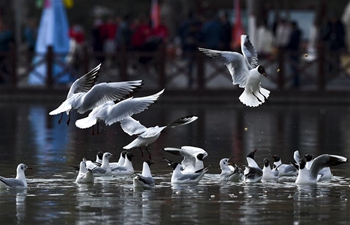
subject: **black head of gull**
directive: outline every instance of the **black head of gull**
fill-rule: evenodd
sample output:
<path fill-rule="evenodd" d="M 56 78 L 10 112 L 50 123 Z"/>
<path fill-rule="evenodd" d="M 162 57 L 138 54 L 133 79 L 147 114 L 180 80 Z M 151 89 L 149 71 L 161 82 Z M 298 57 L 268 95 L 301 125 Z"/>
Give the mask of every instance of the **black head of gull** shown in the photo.
<path fill-rule="evenodd" d="M 264 67 L 260 65 L 258 65 L 258 69 L 257 69 L 260 74 L 265 76 L 266 78 L 267 76 L 267 75 Z"/>
<path fill-rule="evenodd" d="M 258 150 L 256 148 L 255 150 L 251 152 L 246 156 L 253 159 L 254 159 L 256 151 Z"/>
<path fill-rule="evenodd" d="M 100 150 L 97 154 L 98 159 L 102 160 L 103 156 L 104 153 L 101 151 Z"/>
<path fill-rule="evenodd" d="M 149 160 L 144 161 L 147 163 L 149 167 L 155 163 Z"/>
<path fill-rule="evenodd" d="M 121 155 L 124 159 L 125 157 L 128 152 L 126 151 L 122 151 L 121 154 Z"/>
<path fill-rule="evenodd" d="M 127 151 L 126 156 L 131 162 L 132 160 L 132 158 L 136 156 L 135 155 L 129 152 L 128 153 Z"/>
<path fill-rule="evenodd" d="M 263 161 L 265 167 L 269 167 L 269 160 L 266 158 L 264 158 Z"/>
<path fill-rule="evenodd" d="M 276 162 L 277 162 L 281 160 L 280 156 L 276 155 L 273 155 L 272 157 L 275 163 Z"/>
<path fill-rule="evenodd" d="M 203 160 L 206 156 L 207 155 L 201 153 L 197 155 L 197 159 L 199 160 Z"/>
<path fill-rule="evenodd" d="M 307 154 L 304 156 L 307 162 L 310 162 L 313 158 L 313 156 L 309 154 Z"/>

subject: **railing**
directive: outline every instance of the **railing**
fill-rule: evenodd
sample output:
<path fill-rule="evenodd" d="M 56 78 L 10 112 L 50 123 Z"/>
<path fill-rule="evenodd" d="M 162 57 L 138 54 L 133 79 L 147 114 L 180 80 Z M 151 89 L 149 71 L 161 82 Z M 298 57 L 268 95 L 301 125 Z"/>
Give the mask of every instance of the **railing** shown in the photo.
<path fill-rule="evenodd" d="M 72 77 L 72 81 L 88 71 L 102 61 L 103 64 L 101 73 L 108 74 L 104 76 L 104 80 L 111 80 L 115 81 L 135 79 L 145 79 L 151 88 L 166 87 L 174 89 L 183 89 L 188 88 L 201 90 L 225 88 L 232 89 L 232 81 L 229 73 L 225 66 L 209 58 L 199 51 L 191 52 L 186 52 L 180 55 L 176 54 L 174 50 L 168 50 L 165 46 L 161 46 L 155 51 L 150 52 L 136 51 L 128 51 L 124 48 L 111 54 L 107 54 L 90 51 L 87 47 L 83 47 L 78 53 L 73 56 L 73 61 L 66 63 L 62 58 L 62 54 L 55 54 L 52 47 L 48 47 L 47 52 L 42 59 L 34 64 L 32 62 L 33 55 L 26 51 L 19 51 L 13 46 L 9 52 L 4 53 L 0 53 L 0 76 L 3 80 L 4 85 L 11 86 L 15 88 L 28 87 L 26 80 L 35 67 L 41 64 L 46 64 L 47 68 L 51 68 L 54 64 L 59 65 L 62 69 L 61 75 L 53 75 L 52 69 L 47 70 L 45 74 L 34 74 L 44 80 L 46 88 L 50 88 L 56 85 L 57 79 L 64 73 L 69 73 Z M 303 54 L 298 56 L 300 59 L 298 63 L 294 62 L 291 58 L 292 53 L 279 49 L 277 54 L 273 55 L 259 55 L 259 62 L 264 65 L 269 75 L 268 80 L 264 81 L 273 89 L 285 90 L 288 89 L 293 78 L 288 71 L 290 67 L 294 66 L 298 76 L 301 78 L 301 86 L 305 83 L 312 84 L 319 90 L 324 90 L 331 80 L 339 78 L 349 78 L 348 68 L 350 67 L 350 61 L 342 64 L 335 62 L 325 50 L 324 46 L 320 44 L 317 50 L 318 54 L 314 60 L 310 61 L 303 60 Z M 335 68 L 335 74 L 328 73 L 326 66 Z M 347 53 L 341 56 L 347 58 Z"/>

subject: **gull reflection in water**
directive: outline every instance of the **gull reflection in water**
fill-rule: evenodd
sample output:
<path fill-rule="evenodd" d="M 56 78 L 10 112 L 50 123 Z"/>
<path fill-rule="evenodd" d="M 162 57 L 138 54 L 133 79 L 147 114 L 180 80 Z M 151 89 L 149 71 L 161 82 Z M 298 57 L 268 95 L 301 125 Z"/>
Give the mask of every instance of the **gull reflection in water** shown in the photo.
<path fill-rule="evenodd" d="M 27 191 L 28 190 L 24 189 L 17 192 L 16 197 L 16 215 L 18 223 L 23 223 L 25 221 L 26 213 L 26 201 Z"/>

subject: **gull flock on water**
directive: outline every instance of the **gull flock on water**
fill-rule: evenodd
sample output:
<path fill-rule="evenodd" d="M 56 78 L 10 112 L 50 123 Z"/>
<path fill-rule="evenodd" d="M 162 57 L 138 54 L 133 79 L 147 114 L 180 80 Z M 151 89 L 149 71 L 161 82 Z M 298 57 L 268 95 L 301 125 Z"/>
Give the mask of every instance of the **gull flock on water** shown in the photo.
<path fill-rule="evenodd" d="M 85 118 L 78 119 L 75 123 L 76 127 L 83 129 L 92 128 L 92 135 L 99 134 L 99 122 L 103 122 L 109 126 L 118 123 L 126 134 L 136 137 L 133 141 L 124 147 L 117 162 L 109 162 L 113 154 L 109 152 L 97 152 L 95 162 L 84 158 L 78 166 L 73 166 L 78 172 L 75 183 L 94 183 L 95 177 L 131 175 L 134 188 L 153 188 L 156 184 L 151 171 L 152 160 L 149 146 L 157 140 L 161 134 L 166 129 L 190 124 L 199 118 L 194 115 L 186 115 L 166 125 L 150 127 L 146 127 L 131 117 L 146 110 L 159 100 L 164 92 L 164 89 L 152 95 L 141 97 L 133 97 L 134 93 L 142 87 L 144 81 L 140 80 L 117 82 L 107 82 L 97 83 L 101 67 L 101 63 L 93 69 L 78 79 L 71 85 L 66 98 L 57 108 L 51 111 L 49 115 L 62 115 L 58 121 L 60 124 L 64 113 L 68 115 L 67 125 L 70 125 L 70 112 L 74 110 L 81 114 L 91 111 Z M 264 182 L 277 182 L 283 177 L 293 177 L 296 184 L 314 184 L 318 182 L 330 182 L 333 176 L 331 167 L 346 163 L 348 159 L 340 155 L 324 154 L 314 157 L 310 154 L 300 157 L 299 151 L 295 151 L 293 155 L 294 160 L 284 165 L 279 155 L 273 155 L 270 162 L 269 157 L 264 158 L 261 168 L 255 160 L 256 149 L 246 156 L 247 165 L 240 167 L 230 162 L 232 157 L 222 158 L 218 164 L 221 170 L 219 182 L 243 182 L 247 183 Z M 248 107 L 257 107 L 267 101 L 270 94 L 269 90 L 261 87 L 261 78 L 268 76 L 264 67 L 258 63 L 257 53 L 247 35 L 241 35 L 241 53 L 201 48 L 197 49 L 210 57 L 226 65 L 232 79 L 232 83 L 244 89 L 238 100 Z M 192 146 L 184 146 L 180 147 L 166 147 L 162 149 L 168 156 L 163 158 L 164 164 L 172 168 L 171 184 L 197 184 L 209 170 L 211 165 L 205 166 L 204 161 L 209 155 L 204 149 Z M 27 183 L 24 171 L 31 169 L 21 162 L 17 167 L 16 178 L 0 177 L 0 188 L 27 188 Z M 141 174 L 135 174 L 132 161 L 135 155 L 128 150 L 135 148 L 140 150 L 143 161 Z M 169 159 L 169 155 L 182 157 L 182 161 Z M 144 149 L 148 154 L 148 158 L 144 158 Z"/>

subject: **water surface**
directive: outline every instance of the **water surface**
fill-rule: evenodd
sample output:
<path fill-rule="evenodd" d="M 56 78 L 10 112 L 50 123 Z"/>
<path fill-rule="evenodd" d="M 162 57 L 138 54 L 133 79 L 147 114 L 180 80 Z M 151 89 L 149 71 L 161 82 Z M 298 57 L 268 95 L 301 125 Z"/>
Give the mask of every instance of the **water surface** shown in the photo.
<path fill-rule="evenodd" d="M 198 115 L 200 119 L 189 125 L 167 130 L 151 147 L 152 157 L 155 162 L 151 169 L 156 181 L 156 187 L 150 190 L 136 189 L 132 188 L 132 176 L 100 178 L 92 185 L 80 185 L 73 183 L 77 174 L 69 165 L 78 165 L 82 158 L 94 159 L 97 151 L 109 151 L 117 156 L 112 161 L 117 161 L 122 148 L 134 139 L 123 133 L 118 123 L 108 127 L 101 125 L 99 136 L 91 134 L 92 129 L 80 130 L 74 126 L 74 121 L 83 116 L 73 113 L 70 126 L 66 126 L 64 117 L 62 125 L 57 123 L 59 117 L 48 116 L 48 112 L 55 108 L 58 103 L 46 104 L 0 104 L 2 123 L 0 130 L 0 175 L 8 177 L 15 176 L 15 167 L 22 162 L 34 169 L 26 172 L 29 188 L 25 190 L 0 190 L 0 224 L 50 224 L 192 224 L 266 224 L 287 223 L 302 224 L 315 222 L 319 224 L 346 223 L 350 218 L 348 201 L 350 180 L 349 163 L 333 168 L 334 177 L 331 183 L 321 183 L 317 185 L 295 185 L 292 178 L 282 179 L 277 183 L 263 183 L 251 184 L 218 182 L 220 170 L 218 163 L 221 158 L 233 156 L 233 161 L 239 165 L 245 164 L 245 156 L 251 151 L 257 148 L 256 159 L 261 166 L 263 158 L 271 158 L 271 154 L 279 154 L 285 163 L 292 160 L 294 150 L 298 150 L 303 154 L 309 153 L 315 156 L 324 153 L 338 154 L 350 158 L 350 106 L 309 106 L 287 106 L 267 104 L 255 109 L 227 104 L 173 104 L 159 102 L 144 112 L 134 117 L 146 126 L 165 125 L 182 116 L 189 115 Z M 206 165 L 212 164 L 211 168 L 198 185 L 174 186 L 170 185 L 171 171 L 162 160 L 163 156 L 180 162 L 181 158 L 165 153 L 161 149 L 165 147 L 179 147 L 184 145 L 190 145 L 203 148 L 210 154 L 205 160 Z M 135 170 L 140 171 L 143 166 L 139 150 L 130 150 L 138 156 L 133 161 Z"/>

